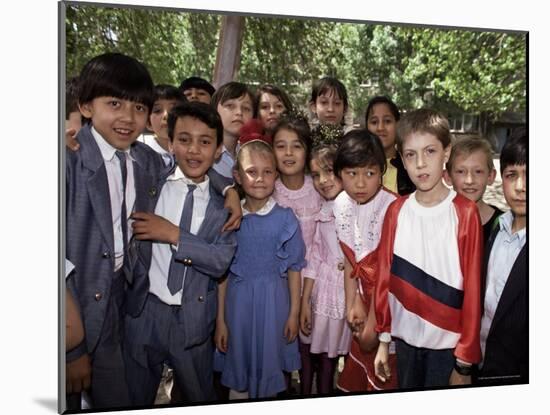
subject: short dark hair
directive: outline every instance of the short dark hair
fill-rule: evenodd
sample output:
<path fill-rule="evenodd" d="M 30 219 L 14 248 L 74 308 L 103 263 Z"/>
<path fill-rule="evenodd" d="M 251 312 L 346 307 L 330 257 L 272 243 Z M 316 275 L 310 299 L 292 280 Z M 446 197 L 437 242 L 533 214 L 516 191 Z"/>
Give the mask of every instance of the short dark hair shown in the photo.
<path fill-rule="evenodd" d="M 513 165 L 527 165 L 527 151 L 528 141 L 527 128 L 522 126 L 514 129 L 501 150 L 500 159 L 500 173 L 502 174 L 506 167 Z"/>
<path fill-rule="evenodd" d="M 310 103 L 315 103 L 318 97 L 332 90 L 344 101 L 344 114 L 347 110 L 349 105 L 348 96 L 346 88 L 342 82 L 337 79 L 333 77 L 324 77 L 314 82 L 312 88 L 312 92 L 311 96 Z"/>
<path fill-rule="evenodd" d="M 368 103 L 365 114 L 365 125 L 368 125 L 368 119 L 372 110 L 375 105 L 379 104 L 383 104 L 387 105 L 390 111 L 394 117 L 395 121 L 399 121 L 400 117 L 400 112 L 397 106 L 389 97 L 385 96 L 374 96 Z"/>
<path fill-rule="evenodd" d="M 221 119 L 217 111 L 208 104 L 200 102 L 182 102 L 171 109 L 169 113 L 167 122 L 168 126 L 168 136 L 172 142 L 174 138 L 174 130 L 177 120 L 178 119 L 187 116 L 198 119 L 209 127 L 216 130 L 216 138 L 218 147 L 223 143 L 223 127 Z"/>
<path fill-rule="evenodd" d="M 213 85 L 206 80 L 200 77 L 194 76 L 187 78 L 182 81 L 179 87 L 180 91 L 183 93 L 188 89 L 192 88 L 201 89 L 209 93 L 210 96 L 212 97 L 216 91 Z"/>
<path fill-rule="evenodd" d="M 231 81 L 223 85 L 216 91 L 212 97 L 211 102 L 212 107 L 217 110 L 218 104 L 224 104 L 227 100 L 239 98 L 244 95 L 248 95 L 250 99 L 253 106 L 254 107 L 254 97 L 252 93 L 249 89 L 247 85 L 243 83 Z M 255 111 L 255 107 L 253 109 L 253 114 Z"/>
<path fill-rule="evenodd" d="M 378 165 L 382 174 L 384 174 L 386 169 L 386 156 L 381 142 L 378 136 L 370 132 L 366 129 L 356 129 L 349 132 L 344 135 L 337 151 L 334 163 L 334 174 L 341 178 L 341 171 L 345 168 L 362 167 Z"/>
<path fill-rule="evenodd" d="M 422 108 L 406 113 L 397 125 L 397 133 L 396 142 L 398 151 L 402 154 L 404 138 L 410 134 L 415 132 L 432 134 L 440 141 L 444 149 L 448 147 L 451 143 L 451 139 L 449 123 L 446 117 L 437 111 L 427 108 Z"/>
<path fill-rule="evenodd" d="M 146 67 L 134 58 L 118 53 L 106 53 L 93 58 L 85 64 L 80 74 L 79 87 L 79 104 L 83 104 L 91 102 L 94 98 L 109 96 L 141 103 L 151 110 L 153 103 L 153 81 Z"/>
<path fill-rule="evenodd" d="M 161 99 L 183 101 L 187 101 L 186 97 L 181 90 L 172 85 L 164 84 L 159 84 L 154 86 L 153 103 Z"/>
<path fill-rule="evenodd" d="M 264 93 L 270 94 L 276 97 L 282 102 L 285 107 L 286 111 L 290 111 L 293 109 L 293 105 L 290 99 L 286 93 L 281 89 L 276 86 L 269 84 L 264 84 L 257 89 L 254 100 L 254 118 L 257 118 L 259 113 L 259 105 L 261 98 Z"/>

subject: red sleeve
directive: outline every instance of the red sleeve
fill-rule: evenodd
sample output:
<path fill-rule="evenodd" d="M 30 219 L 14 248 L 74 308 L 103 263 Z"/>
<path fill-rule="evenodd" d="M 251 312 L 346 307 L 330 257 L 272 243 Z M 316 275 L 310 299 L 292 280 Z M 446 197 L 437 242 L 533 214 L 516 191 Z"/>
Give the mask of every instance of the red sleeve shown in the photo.
<path fill-rule="evenodd" d="M 461 335 L 454 352 L 455 356 L 464 362 L 477 363 L 481 360 L 480 339 L 481 308 L 480 301 L 480 277 L 483 239 L 481 222 L 477 207 L 475 203 L 461 196 L 457 196 L 454 201 L 459 221 L 458 238 L 458 244 L 461 270 L 463 275 L 463 286 L 464 296 L 461 317 Z"/>
<path fill-rule="evenodd" d="M 391 273 L 391 263 L 393 255 L 393 249 L 398 215 L 401 208 L 408 196 L 404 196 L 391 203 L 386 212 L 385 216 L 380 240 L 378 248 L 378 276 L 376 284 L 374 296 L 376 321 L 377 321 L 376 332 L 381 333 L 386 332 L 391 334 L 391 315 L 388 300 L 389 289 Z"/>

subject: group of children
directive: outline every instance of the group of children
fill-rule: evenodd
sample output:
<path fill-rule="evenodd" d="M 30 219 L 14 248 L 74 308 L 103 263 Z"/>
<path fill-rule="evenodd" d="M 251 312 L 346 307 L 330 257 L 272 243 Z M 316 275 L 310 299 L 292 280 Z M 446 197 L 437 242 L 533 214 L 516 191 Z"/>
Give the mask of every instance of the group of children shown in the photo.
<path fill-rule="evenodd" d="M 291 388 L 291 372 L 299 371 L 301 396 L 311 395 L 315 378 L 317 393 L 331 394 L 339 357 L 347 356 L 337 386 L 342 392 L 528 381 L 526 239 L 526 130 L 511 137 L 500 154 L 504 195 L 511 210 L 505 214 L 482 200 L 485 189 L 496 178 L 490 148 L 482 139 L 465 139 L 452 145 L 448 122 L 443 115 L 426 108 L 401 115 L 389 97 L 373 97 L 366 110 L 365 129 L 346 130 L 343 124 L 348 105 L 346 87 L 335 78 L 325 77 L 314 84 L 309 108 L 316 118 L 313 128 L 281 89 L 265 84 L 253 95 L 245 84 L 232 81 L 216 90 L 206 81 L 192 76 L 177 87 L 153 84 L 145 66 L 130 57 L 111 52 L 91 59 L 79 75 L 75 96 L 85 126 L 67 127 L 66 188 L 67 388 L 69 409 L 79 408 L 72 394 L 87 390 L 92 408 L 152 406 L 166 366 L 174 372 L 174 403 L 226 400 L 223 388 L 229 388 L 229 400 L 283 396 Z M 138 139 L 146 127 L 155 134 Z"/>

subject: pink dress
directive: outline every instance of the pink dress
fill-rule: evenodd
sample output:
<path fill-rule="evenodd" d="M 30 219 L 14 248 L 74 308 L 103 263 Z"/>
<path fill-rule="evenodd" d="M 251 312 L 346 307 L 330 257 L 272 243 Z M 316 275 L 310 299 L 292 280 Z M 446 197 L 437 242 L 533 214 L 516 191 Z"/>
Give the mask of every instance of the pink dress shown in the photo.
<path fill-rule="evenodd" d="M 316 221 L 315 220 L 321 206 L 323 200 L 314 187 L 311 177 L 306 175 L 302 188 L 295 190 L 291 190 L 286 187 L 279 178 L 275 183 L 275 189 L 273 197 L 279 206 L 291 208 L 298 219 L 302 233 L 303 240 L 306 247 L 306 260 L 309 264 L 309 258 L 315 232 Z M 299 335 L 302 342 L 309 343 L 309 336 L 306 336 L 300 331 Z"/>
<path fill-rule="evenodd" d="M 315 221 L 316 216 L 320 209 L 323 200 L 314 187 L 311 177 L 306 175 L 302 188 L 297 190 L 291 190 L 286 187 L 279 178 L 275 183 L 275 190 L 272 196 L 278 204 L 283 207 L 287 207 L 291 208 L 297 217 L 301 227 L 302 235 L 306 248 L 306 258 L 307 260 L 312 245 L 316 222 Z"/>
<path fill-rule="evenodd" d="M 312 308 L 312 330 L 310 338 L 304 343 L 310 343 L 310 353 L 327 353 L 330 359 L 349 352 L 351 341 L 351 331 L 346 321 L 345 310 L 344 271 L 343 272 L 344 257 L 336 235 L 335 221 L 332 201 L 324 201 L 320 211 L 316 216 L 316 230 L 312 247 L 310 253 L 310 260 L 307 267 L 303 272 L 303 276 L 315 280 L 311 298 Z"/>

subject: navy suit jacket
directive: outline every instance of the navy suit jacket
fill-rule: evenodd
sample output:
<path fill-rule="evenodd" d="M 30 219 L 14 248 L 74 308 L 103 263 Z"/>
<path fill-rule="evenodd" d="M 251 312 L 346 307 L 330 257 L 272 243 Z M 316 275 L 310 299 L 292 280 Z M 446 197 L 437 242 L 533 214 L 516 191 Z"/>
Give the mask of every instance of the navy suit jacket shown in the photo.
<path fill-rule="evenodd" d="M 84 326 L 88 352 L 92 354 L 101 332 L 114 274 L 114 240 L 110 199 L 106 168 L 99 148 L 91 132 L 91 125 L 86 125 L 79 132 L 77 138 L 81 148 L 77 151 L 66 150 L 66 256 L 75 266 L 76 272 L 67 279 L 67 286 L 77 300 Z M 146 211 L 150 205 L 150 200 L 157 196 L 156 183 L 166 169 L 161 157 L 148 146 L 136 141 L 130 151 L 134 160 L 133 164 L 136 195 L 135 210 Z"/>
<path fill-rule="evenodd" d="M 511 270 L 500 299 L 488 334 L 483 366 L 477 375 L 477 384 L 495 384 L 528 383 L 528 285 L 527 262 L 527 242 L 518 255 Z M 496 227 L 491 234 L 486 249 L 484 261 L 484 274 L 482 278 L 482 306 L 484 303 L 484 295 L 486 288 L 486 277 L 488 262 L 492 248 L 500 227 Z"/>
<path fill-rule="evenodd" d="M 214 191 L 212 179 L 210 185 L 210 199 L 205 212 L 205 217 L 196 235 L 180 229 L 180 237 L 177 251 L 173 254 L 178 265 L 178 272 L 185 274 L 181 306 L 184 312 L 179 314 L 184 332 L 185 341 L 184 348 L 203 343 L 211 334 L 214 327 L 217 305 L 217 285 L 216 280 L 223 276 L 230 264 L 236 248 L 236 240 L 234 232 L 220 232 L 228 217 L 228 212 L 224 207 L 224 199 Z M 134 268 L 133 285 L 127 290 L 127 313 L 133 317 L 138 317 L 143 309 L 150 287 L 148 272 L 151 264 L 152 250 L 152 241 L 138 241 L 137 246 L 137 261 Z M 173 169 L 158 184 L 159 191 L 150 201 L 149 211 L 153 212 L 167 177 Z M 135 339 L 127 339 L 129 343 L 133 343 Z"/>

